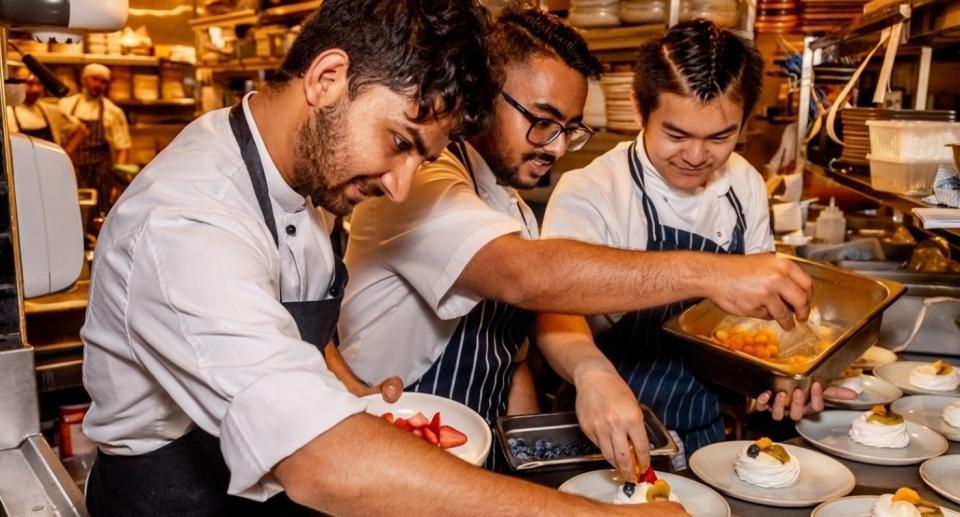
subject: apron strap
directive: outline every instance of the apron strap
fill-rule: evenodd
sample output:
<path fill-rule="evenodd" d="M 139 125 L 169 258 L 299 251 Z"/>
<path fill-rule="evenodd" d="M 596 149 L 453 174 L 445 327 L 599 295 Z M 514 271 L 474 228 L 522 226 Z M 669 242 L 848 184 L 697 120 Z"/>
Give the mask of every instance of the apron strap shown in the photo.
<path fill-rule="evenodd" d="M 256 145 L 245 116 L 241 101 L 231 108 L 229 114 L 230 125 L 241 152 L 242 157 L 252 184 L 259 207 L 265 222 L 272 235 L 275 244 L 279 249 L 279 242 L 276 224 L 268 191 L 266 178 L 259 155 L 256 151 Z"/>
<path fill-rule="evenodd" d="M 663 230 L 656 210 L 651 199 L 647 195 L 644 186 L 644 178 L 643 167 L 638 154 L 636 140 L 630 144 L 628 151 L 628 163 L 632 177 L 641 194 L 642 205 L 647 223 L 647 232 L 648 238 L 654 241 L 659 241 L 663 240 Z"/>

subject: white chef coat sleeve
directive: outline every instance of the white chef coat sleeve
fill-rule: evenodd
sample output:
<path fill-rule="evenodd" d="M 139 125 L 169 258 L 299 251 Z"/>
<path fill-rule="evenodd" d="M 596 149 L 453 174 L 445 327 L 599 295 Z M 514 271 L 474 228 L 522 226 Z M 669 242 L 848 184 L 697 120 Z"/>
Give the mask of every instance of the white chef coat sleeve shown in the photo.
<path fill-rule="evenodd" d="M 747 224 L 745 235 L 745 254 L 751 254 L 774 252 L 773 235 L 769 217 L 769 208 L 766 187 L 762 177 L 757 171 L 744 160 L 745 164 L 748 169 L 748 192 L 747 199 L 742 201 L 744 207 Z"/>
<path fill-rule="evenodd" d="M 139 362 L 198 426 L 220 438 L 222 452 L 230 472 L 228 492 L 261 501 L 281 490 L 269 472 L 279 462 L 350 415 L 365 410 L 364 402 L 350 394 L 327 368 L 320 351 L 300 338 L 295 322 L 276 298 L 275 274 L 278 267 L 260 230 L 249 216 L 223 212 L 190 213 L 166 207 L 155 212 L 132 238 L 140 240 L 132 248 L 132 265 L 126 282 L 129 293 L 126 320 L 130 337 L 129 346 Z"/>
<path fill-rule="evenodd" d="M 132 145 L 127 120 L 124 111 L 107 99 L 104 99 L 105 123 L 106 136 L 111 145 L 114 150 L 121 150 L 130 149 Z"/>
<path fill-rule="evenodd" d="M 402 203 L 390 205 L 387 216 L 378 212 L 380 232 L 379 258 L 382 265 L 406 279 L 442 320 L 449 320 L 464 316 L 481 301 L 480 297 L 464 289 L 456 289 L 454 284 L 475 254 L 484 246 L 500 236 L 520 232 L 522 228 L 520 222 L 490 207 L 478 196 L 459 163 L 446 152 L 437 161 L 423 165 L 415 174 L 409 197 Z"/>
<path fill-rule="evenodd" d="M 608 213 L 600 186 L 583 176 L 581 171 L 571 171 L 561 177 L 549 201 L 545 214 L 541 232 L 541 239 L 556 238 L 567 238 L 600 245 L 616 245 L 611 236 L 612 232 L 606 225 L 613 222 L 611 217 L 604 215 Z"/>

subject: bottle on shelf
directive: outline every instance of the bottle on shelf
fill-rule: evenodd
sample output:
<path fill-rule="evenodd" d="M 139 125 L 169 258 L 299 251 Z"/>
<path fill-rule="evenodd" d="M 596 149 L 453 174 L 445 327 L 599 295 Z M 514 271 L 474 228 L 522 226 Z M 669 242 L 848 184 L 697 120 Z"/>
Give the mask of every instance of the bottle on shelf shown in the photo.
<path fill-rule="evenodd" d="M 846 224 L 842 210 L 835 204 L 835 198 L 831 197 L 830 205 L 821 212 L 816 223 L 816 238 L 828 244 L 840 244 L 844 242 Z"/>

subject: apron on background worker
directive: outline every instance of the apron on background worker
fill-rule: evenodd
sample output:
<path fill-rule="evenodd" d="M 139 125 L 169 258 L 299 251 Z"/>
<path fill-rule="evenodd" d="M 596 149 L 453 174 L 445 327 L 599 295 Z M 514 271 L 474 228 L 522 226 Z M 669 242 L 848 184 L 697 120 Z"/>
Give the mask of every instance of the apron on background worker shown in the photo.
<path fill-rule="evenodd" d="M 218 515 L 241 516 L 279 515 L 315 515 L 313 511 L 295 504 L 283 492 L 262 503 L 226 494 L 230 474 L 221 452 L 219 439 L 197 427 L 185 435 L 154 451 L 139 456 L 124 456 L 99 453 L 88 482 L 87 504 L 92 512 L 109 516 L 170 515 Z M 335 271 L 327 299 L 306 301 L 280 301 L 296 323 L 302 339 L 316 346 L 321 352 L 334 335 L 347 278 L 347 272 L 341 258 L 334 256 Z M 266 179 L 259 154 L 241 105 L 237 104 L 230 111 L 230 124 L 239 147 L 264 221 L 271 233 L 275 244 L 279 245 L 276 222 L 271 206 Z M 295 226 L 284 229 L 289 234 L 295 234 Z"/>
<path fill-rule="evenodd" d="M 43 127 L 31 129 L 25 129 L 17 113 L 18 106 L 13 106 L 12 113 L 20 133 L 24 134 L 28 136 L 52 142 L 55 142 L 53 131 L 49 118 L 43 109 L 39 107 L 39 111 L 45 123 Z"/>
<path fill-rule="evenodd" d="M 81 119 L 88 131 L 88 135 L 72 157 L 77 176 L 78 188 L 95 188 L 98 193 L 97 213 L 105 214 L 110 205 L 110 192 L 113 183 L 111 178 L 112 158 L 111 149 L 107 139 L 103 119 L 103 99 L 100 97 L 98 115 L 96 119 Z M 76 117 L 77 106 L 81 103 L 78 95 L 69 115 Z"/>

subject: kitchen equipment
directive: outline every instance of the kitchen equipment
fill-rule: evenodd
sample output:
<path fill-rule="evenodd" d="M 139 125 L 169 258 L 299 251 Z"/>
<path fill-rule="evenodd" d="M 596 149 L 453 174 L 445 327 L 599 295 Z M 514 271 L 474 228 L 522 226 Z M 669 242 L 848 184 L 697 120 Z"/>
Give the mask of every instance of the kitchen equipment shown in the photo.
<path fill-rule="evenodd" d="M 605 462 L 604 457 L 581 430 L 575 412 L 562 412 L 533 415 L 500 417 L 497 422 L 497 438 L 512 470 L 517 471 L 543 471 L 576 466 L 596 462 Z M 510 439 L 521 440 L 528 445 L 533 445 L 539 440 L 547 441 L 554 445 L 574 443 L 579 444 L 582 454 L 558 458 L 544 459 L 520 459 L 511 453 Z M 646 406 L 641 405 L 650 446 L 650 456 L 674 455 L 679 449 L 664 426 Z"/>
<path fill-rule="evenodd" d="M 917 120 L 869 120 L 865 122 L 869 129 L 871 155 L 876 158 L 906 161 L 937 161 L 948 164 L 951 159 L 951 153 L 948 145 L 960 143 L 960 123 Z"/>
<path fill-rule="evenodd" d="M 884 310 L 903 294 L 905 288 L 896 282 L 873 279 L 828 265 L 782 255 L 793 260 L 813 278 L 814 292 L 812 307 L 817 308 L 825 324 L 836 325 L 839 334 L 825 345 L 823 352 L 801 367 L 790 368 L 785 365 L 768 362 L 746 354 L 725 348 L 708 338 L 728 314 L 711 301 L 704 300 L 666 322 L 663 327 L 667 332 L 681 338 L 681 342 L 686 344 L 687 364 L 694 373 L 705 379 L 745 394 L 754 396 L 768 390 L 792 392 L 796 387 L 806 391 L 815 379 L 825 385 L 837 377 L 869 347 L 876 343 Z"/>

